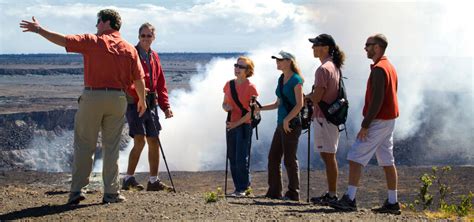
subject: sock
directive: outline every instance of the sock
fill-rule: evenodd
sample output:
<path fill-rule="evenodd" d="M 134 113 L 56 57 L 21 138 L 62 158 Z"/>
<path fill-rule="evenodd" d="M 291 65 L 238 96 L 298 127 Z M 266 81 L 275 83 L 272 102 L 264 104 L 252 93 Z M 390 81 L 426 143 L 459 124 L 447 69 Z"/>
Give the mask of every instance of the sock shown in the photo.
<path fill-rule="evenodd" d="M 398 202 L 397 197 L 397 190 L 388 190 L 388 201 L 390 204 L 394 204 Z"/>
<path fill-rule="evenodd" d="M 159 180 L 157 176 L 150 176 L 149 178 L 149 182 L 152 183 L 153 183 Z"/>
<path fill-rule="evenodd" d="M 334 197 L 337 196 L 336 192 L 333 192 L 329 191 L 326 193 L 328 193 L 330 197 Z"/>
<path fill-rule="evenodd" d="M 126 181 L 130 178 L 134 176 L 132 175 L 128 175 L 128 174 L 124 177 L 124 181 Z"/>
<path fill-rule="evenodd" d="M 353 200 L 354 200 L 356 195 L 357 189 L 357 187 L 355 186 L 349 185 L 347 191 L 347 193 L 350 199 Z"/>

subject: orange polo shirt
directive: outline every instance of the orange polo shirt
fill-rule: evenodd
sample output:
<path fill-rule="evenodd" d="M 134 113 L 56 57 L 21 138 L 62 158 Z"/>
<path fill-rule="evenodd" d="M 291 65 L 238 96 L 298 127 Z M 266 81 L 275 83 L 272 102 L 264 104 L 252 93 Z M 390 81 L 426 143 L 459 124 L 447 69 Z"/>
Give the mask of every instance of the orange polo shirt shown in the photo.
<path fill-rule="evenodd" d="M 109 30 L 100 35 L 93 34 L 71 35 L 66 35 L 66 51 L 79 53 L 83 54 L 84 62 L 84 86 L 88 87 L 103 88 L 112 88 L 125 89 L 131 86 L 134 80 L 140 79 L 144 77 L 144 73 L 135 47 L 122 39 L 119 32 L 115 30 Z"/>

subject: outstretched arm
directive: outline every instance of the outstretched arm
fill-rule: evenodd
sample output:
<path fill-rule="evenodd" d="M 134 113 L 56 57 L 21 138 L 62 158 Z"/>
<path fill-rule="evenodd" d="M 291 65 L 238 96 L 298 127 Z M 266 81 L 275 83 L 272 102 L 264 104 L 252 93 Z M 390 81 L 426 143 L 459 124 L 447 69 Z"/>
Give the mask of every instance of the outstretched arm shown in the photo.
<path fill-rule="evenodd" d="M 50 31 L 41 27 L 39 23 L 35 18 L 34 16 L 33 16 L 31 21 L 22 20 L 20 24 L 20 28 L 22 28 L 24 33 L 25 32 L 33 32 L 37 33 L 48 40 L 49 41 L 57 45 L 64 47 L 66 46 L 66 39 L 64 35 L 62 34 Z"/>

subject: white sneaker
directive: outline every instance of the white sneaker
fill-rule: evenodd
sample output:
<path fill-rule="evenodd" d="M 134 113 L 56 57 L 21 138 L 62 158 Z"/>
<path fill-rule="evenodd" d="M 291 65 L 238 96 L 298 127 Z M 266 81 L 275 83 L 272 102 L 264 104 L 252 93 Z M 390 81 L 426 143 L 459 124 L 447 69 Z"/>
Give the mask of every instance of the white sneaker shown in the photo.
<path fill-rule="evenodd" d="M 240 192 L 236 191 L 232 193 L 231 192 L 230 196 L 235 197 L 245 197 L 246 195 L 245 190 L 244 192 Z"/>

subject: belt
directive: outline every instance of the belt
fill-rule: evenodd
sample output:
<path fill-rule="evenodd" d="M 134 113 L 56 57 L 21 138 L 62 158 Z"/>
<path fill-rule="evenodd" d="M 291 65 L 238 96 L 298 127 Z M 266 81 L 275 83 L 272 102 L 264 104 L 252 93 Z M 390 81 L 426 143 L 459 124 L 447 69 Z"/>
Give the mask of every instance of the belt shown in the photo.
<path fill-rule="evenodd" d="M 84 87 L 84 90 L 95 91 L 123 91 L 123 90 L 119 88 L 115 88 L 99 87 Z"/>

